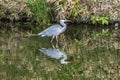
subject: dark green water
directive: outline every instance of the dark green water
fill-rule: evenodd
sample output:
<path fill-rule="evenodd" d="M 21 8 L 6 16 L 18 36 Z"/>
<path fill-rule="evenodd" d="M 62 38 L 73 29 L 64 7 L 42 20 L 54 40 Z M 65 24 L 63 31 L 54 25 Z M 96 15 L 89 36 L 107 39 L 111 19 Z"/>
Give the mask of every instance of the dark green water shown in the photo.
<path fill-rule="evenodd" d="M 32 35 L 37 33 L 43 30 L 44 29 L 34 29 L 33 31 L 29 30 L 29 25 L 9 24 L 5 24 L 7 25 L 1 25 L 0 32 L 0 79 L 3 80 L 119 80 L 120 78 L 120 30 L 115 30 L 114 27 L 104 27 L 100 28 L 96 26 L 97 27 L 94 27 L 78 25 L 77 26 L 73 25 L 67 28 L 67 29 L 64 33 L 59 36 L 59 41 L 58 45 L 54 39 L 53 43 L 50 42 L 51 38 L 45 37 L 43 38 L 39 36 L 32 36 Z M 49 54 L 49 56 L 38 50 L 42 48 L 55 50 L 56 49 L 62 53 L 64 53 L 67 57 L 66 62 L 67 60 L 68 64 L 61 64 L 60 61 L 62 58 L 59 59 L 51 58 Z M 55 52 L 49 51 L 47 51 L 51 53 L 50 54 Z M 23 27 L 19 28 L 15 26 Z M 32 26 L 32 28 L 34 27 L 36 26 Z"/>

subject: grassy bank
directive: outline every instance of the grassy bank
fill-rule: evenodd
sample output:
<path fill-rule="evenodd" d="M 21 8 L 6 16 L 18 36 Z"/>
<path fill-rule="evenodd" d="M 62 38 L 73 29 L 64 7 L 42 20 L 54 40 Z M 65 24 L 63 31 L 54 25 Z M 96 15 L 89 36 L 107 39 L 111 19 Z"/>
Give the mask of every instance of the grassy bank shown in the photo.
<path fill-rule="evenodd" d="M 10 21 L 14 22 L 15 21 L 28 21 L 41 23 L 45 24 L 50 22 L 51 21 L 56 21 L 61 18 L 67 18 L 73 20 L 73 21 L 78 23 L 83 22 L 89 22 L 94 24 L 97 23 L 104 24 L 108 24 L 109 22 L 120 21 L 120 1 L 118 0 L 98 0 L 100 1 L 94 0 L 91 1 L 87 0 L 68 0 L 70 1 L 64 0 L 55 1 L 53 0 L 46 0 L 48 1 L 42 0 L 25 0 L 27 1 L 22 0 L 18 0 L 16 1 L 12 0 L 10 1 L 6 0 L 2 0 L 1 2 L 0 0 L 0 19 L 3 21 L 7 20 Z"/>

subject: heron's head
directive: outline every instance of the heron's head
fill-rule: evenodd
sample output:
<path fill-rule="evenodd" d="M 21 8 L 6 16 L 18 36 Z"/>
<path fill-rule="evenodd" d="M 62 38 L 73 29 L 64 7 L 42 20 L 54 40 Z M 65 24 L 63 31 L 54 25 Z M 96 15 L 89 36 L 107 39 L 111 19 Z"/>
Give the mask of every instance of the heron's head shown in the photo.
<path fill-rule="evenodd" d="M 60 24 L 65 24 L 66 23 L 73 22 L 71 20 L 61 19 L 60 22 Z"/>

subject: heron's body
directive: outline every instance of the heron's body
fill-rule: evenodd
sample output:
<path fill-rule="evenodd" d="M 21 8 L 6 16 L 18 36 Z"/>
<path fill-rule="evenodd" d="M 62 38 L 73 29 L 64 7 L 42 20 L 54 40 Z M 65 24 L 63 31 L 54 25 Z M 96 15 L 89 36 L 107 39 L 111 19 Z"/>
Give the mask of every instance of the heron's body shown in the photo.
<path fill-rule="evenodd" d="M 47 36 L 55 36 L 53 37 L 57 36 L 66 30 L 66 26 L 64 26 L 64 27 L 59 24 L 54 24 L 56 25 L 53 25 L 46 29 L 37 35 L 41 35 L 42 37 Z"/>
<path fill-rule="evenodd" d="M 57 38 L 57 36 L 65 31 L 67 26 L 65 22 L 71 21 L 69 20 L 60 20 L 60 23 L 58 24 L 53 25 L 43 31 L 37 34 L 39 35 L 43 36 L 41 37 L 48 36 L 50 37 L 51 35 L 52 39 L 51 42 L 54 38 L 55 36 L 57 41 L 58 41 Z"/>

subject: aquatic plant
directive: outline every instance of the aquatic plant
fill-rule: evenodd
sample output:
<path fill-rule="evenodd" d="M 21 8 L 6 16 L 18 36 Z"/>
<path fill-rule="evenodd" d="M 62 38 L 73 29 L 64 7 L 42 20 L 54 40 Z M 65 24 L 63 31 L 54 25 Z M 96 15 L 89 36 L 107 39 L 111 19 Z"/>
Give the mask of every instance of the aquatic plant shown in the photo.
<path fill-rule="evenodd" d="M 119 5 L 118 3 L 117 8 L 120 9 L 120 4 Z"/>
<path fill-rule="evenodd" d="M 109 29 L 104 30 L 106 29 L 104 29 L 103 28 L 101 32 L 93 31 L 92 35 L 93 39 L 95 39 L 101 36 L 109 36 Z"/>
<path fill-rule="evenodd" d="M 104 26 L 104 24 L 108 24 L 108 17 L 106 16 L 100 16 L 96 14 L 95 14 L 91 16 L 91 20 L 93 24 L 98 23 L 102 23 Z"/>

